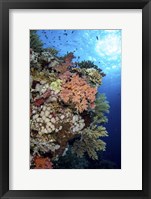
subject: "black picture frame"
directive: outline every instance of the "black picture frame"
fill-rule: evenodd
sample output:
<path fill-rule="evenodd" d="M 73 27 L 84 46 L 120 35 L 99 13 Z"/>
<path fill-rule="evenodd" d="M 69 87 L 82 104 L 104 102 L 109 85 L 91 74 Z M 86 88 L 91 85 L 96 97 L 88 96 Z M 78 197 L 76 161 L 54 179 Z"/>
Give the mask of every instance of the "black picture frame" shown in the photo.
<path fill-rule="evenodd" d="M 95 199 L 101 199 L 108 198 L 106 199 L 116 198 L 123 199 L 130 198 L 128 199 L 136 198 L 147 199 L 151 198 L 151 171 L 150 167 L 151 161 L 151 149 L 150 145 L 151 139 L 151 124 L 150 120 L 151 106 L 151 57 L 150 51 L 151 45 L 151 4 L 150 0 L 61 0 L 0 0 L 0 45 L 0 81 L 1 79 L 0 88 L 0 95 L 1 93 L 0 102 L 0 170 L 0 194 L 1 198 L 5 199 L 12 198 L 23 198 L 21 199 L 30 198 L 34 199 L 37 198 L 42 198 L 59 199 L 63 198 L 80 199 L 84 198 Z M 143 169 L 142 183 L 143 185 L 142 190 L 114 190 L 116 191 L 108 190 L 96 190 L 98 191 L 90 190 L 89 191 L 83 190 L 78 191 L 72 190 L 57 190 L 38 191 L 26 190 L 22 191 L 14 190 L 9 190 L 9 9 L 142 9 L 142 49 L 142 72 L 142 78 L 143 82 L 142 89 L 143 96 L 142 94 L 143 110 L 142 109 L 143 126 L 142 130 L 143 159 L 142 163 Z"/>

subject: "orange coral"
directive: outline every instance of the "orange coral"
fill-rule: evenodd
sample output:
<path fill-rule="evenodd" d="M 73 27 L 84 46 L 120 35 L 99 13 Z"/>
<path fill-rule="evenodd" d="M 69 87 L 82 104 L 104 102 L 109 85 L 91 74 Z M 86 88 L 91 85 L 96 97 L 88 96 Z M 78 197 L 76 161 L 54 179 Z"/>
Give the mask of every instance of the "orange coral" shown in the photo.
<path fill-rule="evenodd" d="M 45 158 L 39 156 L 37 156 L 34 158 L 35 168 L 36 169 L 53 169 L 52 165 L 53 167 L 53 165 L 49 158 L 47 158 L 49 157 Z"/>
<path fill-rule="evenodd" d="M 72 60 L 74 57 L 73 53 L 69 53 L 69 55 L 68 53 L 64 59 L 65 63 L 61 63 L 61 64 L 55 67 L 55 70 L 58 72 L 63 73 L 67 71 L 69 67 L 73 65 Z"/>
<path fill-rule="evenodd" d="M 72 52 L 70 53 L 68 53 L 67 56 L 66 55 L 64 59 L 66 63 L 71 64 L 72 59 L 75 58 Z"/>
<path fill-rule="evenodd" d="M 75 105 L 76 108 L 80 113 L 88 109 L 89 105 L 93 103 L 94 102 L 96 97 L 95 97 L 97 90 L 96 88 L 90 86 L 83 78 L 79 77 L 79 75 L 75 74 L 74 74 L 70 80 L 62 85 L 62 89 L 60 93 L 60 97 L 63 102 L 66 103 L 70 104 L 70 103 Z"/>

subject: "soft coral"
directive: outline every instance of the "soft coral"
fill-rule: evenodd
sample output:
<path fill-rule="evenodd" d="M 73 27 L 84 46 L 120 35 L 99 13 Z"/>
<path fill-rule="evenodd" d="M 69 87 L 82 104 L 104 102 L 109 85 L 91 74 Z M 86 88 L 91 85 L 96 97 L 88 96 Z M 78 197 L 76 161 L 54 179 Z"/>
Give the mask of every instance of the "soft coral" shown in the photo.
<path fill-rule="evenodd" d="M 85 110 L 87 110 L 89 105 L 94 102 L 96 97 L 95 97 L 97 90 L 96 88 L 90 86 L 83 78 L 79 77 L 79 75 L 75 74 L 74 74 L 68 82 L 66 82 L 62 85 L 62 89 L 60 93 L 60 97 L 63 102 L 65 103 L 69 103 L 74 104 L 76 108 L 80 113 L 84 111 Z"/>
<path fill-rule="evenodd" d="M 59 65 L 55 67 L 55 70 L 58 72 L 63 73 L 67 71 L 69 67 L 73 65 L 72 60 L 74 57 L 73 53 L 71 53 L 73 52 L 69 53 L 65 56 L 64 61 L 64 63 L 62 63 Z"/>
<path fill-rule="evenodd" d="M 36 169 L 53 169 L 52 165 L 53 167 L 53 164 L 52 163 L 48 157 L 44 158 L 44 157 L 37 156 L 34 158 L 35 168 Z"/>

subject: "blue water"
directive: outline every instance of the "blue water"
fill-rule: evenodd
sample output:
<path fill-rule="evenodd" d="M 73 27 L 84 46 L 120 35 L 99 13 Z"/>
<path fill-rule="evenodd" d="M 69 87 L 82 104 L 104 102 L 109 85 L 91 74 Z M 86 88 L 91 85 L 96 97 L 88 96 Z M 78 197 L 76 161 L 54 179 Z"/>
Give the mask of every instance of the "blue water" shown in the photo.
<path fill-rule="evenodd" d="M 107 144 L 106 150 L 103 154 L 103 158 L 106 160 L 113 161 L 117 165 L 117 169 L 121 167 L 121 54 L 121 45 L 122 35 L 121 30 L 38 30 L 37 32 L 44 44 L 44 49 L 49 47 L 54 48 L 59 51 L 58 56 L 63 56 L 69 52 L 73 52 L 76 58 L 72 61 L 79 61 L 88 60 L 93 61 L 96 65 L 100 67 L 106 75 L 103 79 L 103 83 L 99 89 L 99 92 L 105 93 L 110 104 L 110 112 L 107 116 L 109 120 L 106 126 L 109 136 L 104 139 Z"/>

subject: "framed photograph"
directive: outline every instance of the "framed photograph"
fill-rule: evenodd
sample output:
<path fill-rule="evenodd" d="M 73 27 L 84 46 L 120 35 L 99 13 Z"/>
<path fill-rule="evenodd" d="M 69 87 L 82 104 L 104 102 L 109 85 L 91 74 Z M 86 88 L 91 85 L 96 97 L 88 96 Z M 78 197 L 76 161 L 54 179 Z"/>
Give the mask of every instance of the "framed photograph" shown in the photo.
<path fill-rule="evenodd" d="M 150 53 L 150 13 L 151 5 L 150 1 L 133 0 L 85 1 L 70 0 L 66 1 L 38 0 L 11 0 L 9 1 L 1 1 L 1 41 L 1 65 L 0 69 L 1 81 L 1 113 L 0 122 L 1 133 L 0 142 L 1 150 L 0 159 L 1 198 L 77 198 L 110 198 L 114 197 L 125 198 L 150 198 L 150 146 L 150 127 L 149 123 L 150 113 Z"/>

